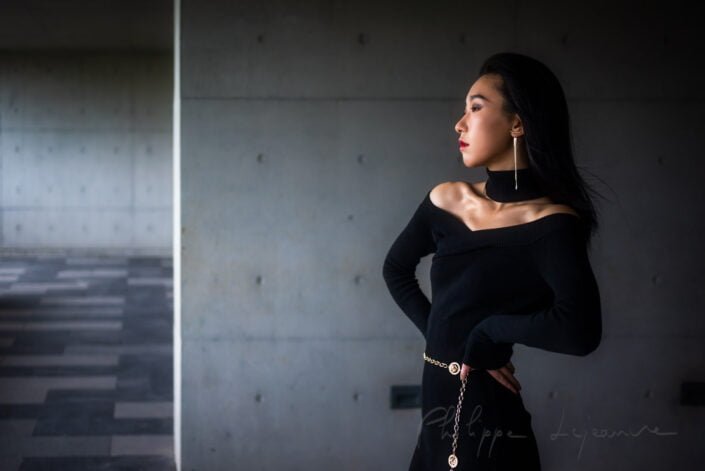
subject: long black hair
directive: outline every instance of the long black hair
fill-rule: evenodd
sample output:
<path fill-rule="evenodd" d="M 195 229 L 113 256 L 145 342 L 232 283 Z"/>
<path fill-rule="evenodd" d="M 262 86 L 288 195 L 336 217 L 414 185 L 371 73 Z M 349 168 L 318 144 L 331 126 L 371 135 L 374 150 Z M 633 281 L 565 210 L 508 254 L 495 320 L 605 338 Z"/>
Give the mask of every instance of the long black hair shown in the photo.
<path fill-rule="evenodd" d="M 525 55 L 509 52 L 501 52 L 491 56 L 484 61 L 480 68 L 478 76 L 489 74 L 497 74 L 502 78 L 499 90 L 504 99 L 503 111 L 509 115 L 516 113 L 521 118 L 524 130 L 523 138 L 527 149 L 529 164 L 542 187 L 553 202 L 571 206 L 581 217 L 585 242 L 590 245 L 591 236 L 597 231 L 598 224 L 596 211 L 589 193 L 602 196 L 583 180 L 574 162 L 570 119 L 566 100 L 563 89 L 557 78 L 546 65 L 535 59 Z"/>

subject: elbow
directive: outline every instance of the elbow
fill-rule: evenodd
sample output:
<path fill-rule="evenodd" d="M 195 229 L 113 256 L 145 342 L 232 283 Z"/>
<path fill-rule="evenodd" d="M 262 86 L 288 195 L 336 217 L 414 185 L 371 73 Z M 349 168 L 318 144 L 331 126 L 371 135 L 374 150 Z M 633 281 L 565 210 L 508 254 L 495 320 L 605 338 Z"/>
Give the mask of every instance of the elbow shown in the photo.
<path fill-rule="evenodd" d="M 601 305 L 585 301 L 581 303 L 584 307 L 583 309 L 577 309 L 572 312 L 571 317 L 566 315 L 566 319 L 571 318 L 570 322 L 566 322 L 563 341 L 565 349 L 565 353 L 578 356 L 587 356 L 596 350 L 600 345 L 602 338 L 602 318 Z"/>
<path fill-rule="evenodd" d="M 594 352 L 598 348 L 601 343 L 602 337 L 602 332 L 600 322 L 588 329 L 584 329 L 575 336 L 573 344 L 574 346 L 573 354 L 579 356 L 586 356 Z"/>
<path fill-rule="evenodd" d="M 411 272 L 411 269 L 408 269 L 396 261 L 392 256 L 388 255 L 385 259 L 383 263 L 382 270 L 382 274 L 383 278 L 388 284 L 402 277 L 408 276 L 409 272 Z"/>
<path fill-rule="evenodd" d="M 590 338 L 581 342 L 576 350 L 576 355 L 581 356 L 586 356 L 594 352 L 599 346 L 601 342 L 601 336 L 594 336 Z"/>
<path fill-rule="evenodd" d="M 387 282 L 392 278 L 395 272 L 395 271 L 389 258 L 385 258 L 382 268 L 382 275 L 383 279 Z"/>

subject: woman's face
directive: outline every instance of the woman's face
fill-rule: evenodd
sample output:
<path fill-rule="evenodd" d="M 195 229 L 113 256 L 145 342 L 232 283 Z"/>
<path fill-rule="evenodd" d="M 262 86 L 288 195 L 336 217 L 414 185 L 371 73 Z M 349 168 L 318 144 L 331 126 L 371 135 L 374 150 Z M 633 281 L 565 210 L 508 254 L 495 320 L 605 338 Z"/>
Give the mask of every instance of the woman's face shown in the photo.
<path fill-rule="evenodd" d="M 513 124 L 507 115 L 502 111 L 503 99 L 497 87 L 501 82 L 501 76 L 486 74 L 478 78 L 471 87 L 466 97 L 465 106 L 465 113 L 455 125 L 455 129 L 459 134 L 459 140 L 467 144 L 466 146 L 459 142 L 460 149 L 465 167 L 489 166 L 490 164 L 503 161 L 509 153 L 513 156 L 512 143 L 513 137 L 510 132 Z"/>

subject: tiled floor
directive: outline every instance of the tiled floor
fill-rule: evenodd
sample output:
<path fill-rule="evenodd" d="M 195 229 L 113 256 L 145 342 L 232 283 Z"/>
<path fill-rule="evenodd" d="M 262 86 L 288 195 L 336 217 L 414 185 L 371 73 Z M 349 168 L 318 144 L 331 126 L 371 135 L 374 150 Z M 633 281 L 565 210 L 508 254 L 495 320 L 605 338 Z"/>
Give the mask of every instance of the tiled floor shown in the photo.
<path fill-rule="evenodd" d="M 173 459 L 172 271 L 171 259 L 154 258 L 84 257 L 65 258 L 49 257 L 0 258 L 0 471 L 175 470 Z"/>

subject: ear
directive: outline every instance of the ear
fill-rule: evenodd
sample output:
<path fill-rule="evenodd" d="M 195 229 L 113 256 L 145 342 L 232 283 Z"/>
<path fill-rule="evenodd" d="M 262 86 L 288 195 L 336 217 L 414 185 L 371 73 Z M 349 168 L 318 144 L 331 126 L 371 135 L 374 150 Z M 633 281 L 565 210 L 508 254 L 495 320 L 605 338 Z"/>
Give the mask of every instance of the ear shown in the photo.
<path fill-rule="evenodd" d="M 521 118 L 515 113 L 511 121 L 512 126 L 511 129 L 511 133 L 513 137 L 520 137 L 524 135 L 523 124 Z"/>

